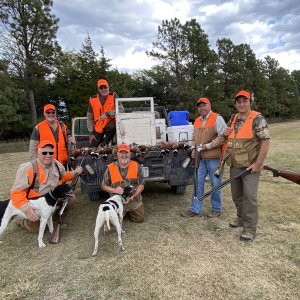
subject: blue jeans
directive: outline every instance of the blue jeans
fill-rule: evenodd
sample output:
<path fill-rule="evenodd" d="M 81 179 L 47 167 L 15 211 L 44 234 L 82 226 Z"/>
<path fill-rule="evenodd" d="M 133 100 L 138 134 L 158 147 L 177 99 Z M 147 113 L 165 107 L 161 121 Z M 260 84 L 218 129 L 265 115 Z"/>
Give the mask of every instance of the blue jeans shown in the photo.
<path fill-rule="evenodd" d="M 198 176 L 197 181 L 198 185 L 197 190 L 197 197 L 201 197 L 204 194 L 205 178 L 208 174 L 210 179 L 211 189 L 218 185 L 222 183 L 222 175 L 218 179 L 214 174 L 217 169 L 219 160 L 217 159 L 213 159 L 209 160 L 201 159 L 200 164 L 198 170 Z M 211 203 L 212 211 L 217 212 L 221 212 L 222 210 L 221 189 L 211 194 Z M 191 207 L 191 211 L 199 215 L 202 211 L 203 206 L 203 202 L 205 199 L 202 201 L 197 200 L 194 196 L 194 191 L 193 194 Z"/>

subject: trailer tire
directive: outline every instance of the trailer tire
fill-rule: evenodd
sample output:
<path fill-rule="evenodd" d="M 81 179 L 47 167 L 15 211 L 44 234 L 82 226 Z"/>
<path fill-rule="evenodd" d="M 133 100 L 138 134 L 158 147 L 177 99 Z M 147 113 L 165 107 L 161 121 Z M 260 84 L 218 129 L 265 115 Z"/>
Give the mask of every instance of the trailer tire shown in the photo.
<path fill-rule="evenodd" d="M 182 195 L 185 194 L 186 188 L 186 186 L 185 185 L 181 185 L 177 186 L 172 185 L 171 187 L 171 191 L 178 195 Z"/>

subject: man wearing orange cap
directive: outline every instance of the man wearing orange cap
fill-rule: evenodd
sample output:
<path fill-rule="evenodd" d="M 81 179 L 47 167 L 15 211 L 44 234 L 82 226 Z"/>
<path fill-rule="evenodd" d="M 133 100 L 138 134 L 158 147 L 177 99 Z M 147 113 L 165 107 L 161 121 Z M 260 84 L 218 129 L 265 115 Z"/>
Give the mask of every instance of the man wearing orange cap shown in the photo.
<path fill-rule="evenodd" d="M 113 138 L 116 132 L 115 113 L 115 99 L 117 96 L 114 92 L 110 92 L 108 82 L 104 79 L 99 79 L 97 83 L 98 93 L 90 98 L 89 103 L 87 114 L 87 124 L 88 130 L 90 134 L 89 141 L 90 142 L 89 147 L 98 147 L 99 144 L 108 144 Z"/>
<path fill-rule="evenodd" d="M 21 209 L 26 214 L 27 220 L 20 217 L 16 218 L 16 223 L 31 232 L 37 233 L 39 229 L 39 220 L 34 210 L 35 208 L 29 205 L 28 199 L 36 198 L 46 194 L 62 183 L 72 180 L 75 173 L 82 174 L 82 167 L 76 167 L 75 171 L 66 171 L 63 165 L 58 161 L 54 159 L 54 144 L 52 141 L 44 140 L 39 143 L 37 153 L 37 157 L 31 162 L 24 163 L 19 166 L 14 184 L 11 190 L 11 196 L 12 204 L 17 208 Z M 75 199 L 73 198 L 68 204 L 67 208 L 73 206 Z"/>
<path fill-rule="evenodd" d="M 217 169 L 221 155 L 221 146 L 225 141 L 223 134 L 223 132 L 226 127 L 224 119 L 216 113 L 212 112 L 210 100 L 207 98 L 200 98 L 197 102 L 197 109 L 200 116 L 195 120 L 194 127 L 194 133 L 192 145 L 192 158 L 197 155 L 201 156 L 197 174 L 197 191 L 194 191 L 191 206 L 187 211 L 181 214 L 182 217 L 187 218 L 198 216 L 202 216 L 203 201 L 199 201 L 197 197 L 201 197 L 204 193 L 205 178 L 208 174 L 212 189 L 220 184 L 222 180 L 221 175 L 218 179 L 214 174 Z M 208 215 L 209 218 L 215 218 L 219 217 L 222 211 L 221 189 L 211 194 L 211 211 Z M 196 147 L 199 152 L 196 154 Z"/>
<path fill-rule="evenodd" d="M 144 189 L 144 181 L 141 168 L 137 162 L 130 160 L 130 146 L 125 144 L 119 144 L 117 148 L 117 161 L 109 164 L 107 169 L 104 175 L 102 185 L 102 190 L 114 195 L 118 194 L 119 195 L 123 194 L 123 187 L 130 185 L 134 185 L 136 189 L 135 193 L 130 197 L 128 197 L 124 203 L 124 216 L 127 212 L 131 220 L 135 222 L 139 223 L 144 221 L 144 203 L 143 205 L 141 194 Z"/>
<path fill-rule="evenodd" d="M 240 241 L 251 241 L 255 238 L 258 219 L 258 206 L 257 195 L 259 178 L 261 173 L 261 168 L 269 148 L 269 141 L 270 137 L 267 123 L 264 117 L 258 112 L 251 110 L 251 104 L 252 100 L 249 92 L 242 90 L 237 93 L 235 97 L 235 106 L 238 112 L 234 117 L 230 127 L 227 127 L 223 134 L 228 137 L 227 149 L 225 154 L 226 162 L 230 167 L 230 176 L 232 177 L 246 169 L 252 172 L 231 183 L 231 191 L 233 200 L 237 210 L 237 218 L 228 225 L 232 228 L 242 227 L 244 229 L 240 235 Z"/>
<path fill-rule="evenodd" d="M 67 127 L 64 123 L 57 120 L 56 107 L 52 104 L 48 104 L 44 106 L 43 113 L 45 119 L 36 125 L 32 132 L 30 141 L 29 150 L 30 157 L 33 161 L 37 156 L 37 151 L 38 145 L 40 141 L 47 140 L 51 141 L 55 145 L 54 150 L 54 158 L 64 165 L 65 169 L 67 167 L 68 153 L 68 144 L 70 143 L 75 144 L 75 140 L 72 137 Z"/>

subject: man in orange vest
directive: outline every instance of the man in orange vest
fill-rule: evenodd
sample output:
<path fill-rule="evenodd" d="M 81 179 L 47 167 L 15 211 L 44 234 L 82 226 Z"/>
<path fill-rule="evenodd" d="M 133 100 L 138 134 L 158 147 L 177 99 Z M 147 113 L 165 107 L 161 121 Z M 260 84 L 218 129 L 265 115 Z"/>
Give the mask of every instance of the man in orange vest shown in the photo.
<path fill-rule="evenodd" d="M 194 191 L 191 206 L 187 211 L 181 214 L 182 217 L 189 218 L 196 216 L 202 216 L 203 201 L 199 201 L 196 197 L 201 197 L 204 193 L 205 178 L 208 175 L 210 179 L 211 187 L 213 188 L 220 184 L 222 180 L 221 175 L 218 179 L 214 174 L 217 169 L 221 155 L 221 146 L 225 141 L 223 134 L 223 132 L 226 127 L 225 121 L 222 117 L 211 110 L 211 101 L 207 98 L 200 98 L 197 102 L 197 109 L 200 116 L 195 120 L 194 127 L 194 133 L 192 145 L 192 157 L 199 155 L 200 162 L 197 174 L 197 191 Z M 215 218 L 219 217 L 222 211 L 222 207 L 221 190 L 220 190 L 213 193 L 211 197 L 211 211 L 208 215 L 209 218 Z M 197 150 L 201 153 L 196 153 L 196 144 L 198 149 Z"/>
<path fill-rule="evenodd" d="M 30 159 L 34 160 L 37 156 L 37 151 L 38 145 L 40 141 L 47 140 L 51 141 L 55 145 L 54 150 L 54 158 L 60 162 L 65 168 L 67 167 L 68 153 L 68 144 L 70 143 L 75 144 L 75 140 L 72 137 L 67 127 L 64 123 L 57 120 L 56 107 L 52 104 L 48 104 L 44 106 L 43 113 L 45 119 L 36 125 L 32 132 L 31 137 L 29 148 Z"/>
<path fill-rule="evenodd" d="M 232 177 L 236 175 L 247 168 L 251 173 L 231 183 L 231 191 L 233 200 L 237 210 L 237 218 L 228 225 L 232 228 L 243 227 L 243 230 L 240 236 L 240 241 L 251 241 L 255 238 L 258 219 L 258 208 L 257 195 L 259 178 L 261 173 L 261 168 L 269 148 L 269 141 L 270 137 L 267 123 L 264 117 L 258 112 L 251 110 L 251 96 L 249 92 L 242 90 L 237 93 L 235 97 L 235 106 L 238 112 L 234 117 L 230 127 L 227 127 L 223 134 L 228 137 L 227 149 L 225 154 L 226 162 L 230 167 L 230 176 Z"/>
<path fill-rule="evenodd" d="M 82 167 L 78 167 L 73 171 L 66 171 L 63 165 L 58 161 L 53 158 L 54 154 L 55 144 L 47 140 L 42 140 L 38 146 L 37 157 L 31 162 L 27 162 L 20 165 L 17 171 L 15 182 L 11 190 L 11 196 L 12 204 L 23 211 L 28 219 L 16 218 L 16 223 L 31 232 L 38 233 L 39 229 L 39 219 L 35 213 L 34 208 L 29 205 L 28 199 L 30 199 L 42 196 L 54 189 L 58 185 L 72 180 L 75 173 L 80 174 L 82 173 Z M 69 208 L 73 206 L 75 199 L 70 199 L 67 208 Z"/>
<path fill-rule="evenodd" d="M 87 127 L 90 134 L 89 141 L 90 142 L 89 147 L 98 147 L 100 143 L 104 145 L 109 143 L 113 138 L 116 132 L 115 111 L 115 99 L 117 96 L 114 92 L 110 92 L 108 82 L 104 79 L 99 79 L 97 83 L 98 93 L 90 98 L 89 103 L 87 114 Z"/>
<path fill-rule="evenodd" d="M 130 161 L 130 146 L 125 144 L 119 144 L 117 150 L 117 161 L 109 164 L 107 169 L 104 175 L 102 185 L 102 190 L 114 195 L 118 194 L 119 195 L 123 194 L 123 187 L 130 185 L 134 185 L 136 189 L 135 193 L 130 197 L 128 197 L 124 203 L 124 215 L 128 213 L 132 221 L 139 223 L 144 221 L 144 203 L 143 205 L 141 194 L 144 189 L 144 181 L 141 168 L 136 161 Z"/>

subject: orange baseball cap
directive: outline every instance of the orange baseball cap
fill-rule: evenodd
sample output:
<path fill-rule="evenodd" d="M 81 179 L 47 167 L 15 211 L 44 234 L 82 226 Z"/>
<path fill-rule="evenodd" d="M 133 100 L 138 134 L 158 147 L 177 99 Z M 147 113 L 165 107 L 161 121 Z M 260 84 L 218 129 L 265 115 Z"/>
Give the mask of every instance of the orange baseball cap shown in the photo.
<path fill-rule="evenodd" d="M 198 105 L 198 104 L 202 103 L 211 104 L 209 99 L 207 98 L 199 98 L 199 100 L 197 102 L 197 107 Z"/>
<path fill-rule="evenodd" d="M 44 112 L 49 111 L 47 110 L 52 110 L 56 111 L 56 107 L 52 104 L 46 104 L 44 107 Z"/>
<path fill-rule="evenodd" d="M 129 153 L 130 151 L 130 146 L 126 144 L 119 144 L 118 147 L 118 152 L 125 151 Z"/>
<path fill-rule="evenodd" d="M 247 99 L 251 99 L 251 97 L 250 93 L 244 90 L 242 90 L 238 92 L 235 97 L 235 101 L 238 97 L 242 96 L 246 98 Z"/>
<path fill-rule="evenodd" d="M 41 143 L 38 144 L 38 148 L 44 148 L 46 146 L 52 146 L 50 147 L 54 148 L 54 145 L 51 141 L 47 140 L 43 140 L 39 142 Z"/>
<path fill-rule="evenodd" d="M 107 86 L 108 88 L 108 82 L 104 79 L 99 79 L 97 83 L 97 87 L 103 86 Z"/>

